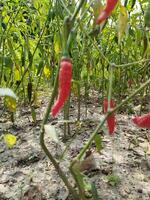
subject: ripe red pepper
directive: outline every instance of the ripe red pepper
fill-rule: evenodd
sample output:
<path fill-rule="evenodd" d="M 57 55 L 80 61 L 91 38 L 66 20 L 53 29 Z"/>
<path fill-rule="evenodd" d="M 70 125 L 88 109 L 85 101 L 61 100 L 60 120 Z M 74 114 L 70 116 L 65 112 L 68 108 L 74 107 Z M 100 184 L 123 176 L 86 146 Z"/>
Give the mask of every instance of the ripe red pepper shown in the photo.
<path fill-rule="evenodd" d="M 139 127 L 144 128 L 150 128 L 150 113 L 148 114 L 146 114 L 142 116 L 137 116 L 132 119 L 132 120 L 134 123 L 135 124 Z"/>
<path fill-rule="evenodd" d="M 56 115 L 60 110 L 69 96 L 70 94 L 71 87 L 72 71 L 72 63 L 70 59 L 66 58 L 62 58 L 60 62 L 59 80 L 59 84 L 58 95 L 56 102 L 54 104 L 51 109 L 51 113 L 54 118 Z"/>
<path fill-rule="evenodd" d="M 107 0 L 106 3 L 106 5 L 103 11 L 101 12 L 96 21 L 97 24 L 99 24 L 105 20 L 111 13 L 114 9 L 118 1 L 119 0 Z"/>
<path fill-rule="evenodd" d="M 115 127 L 116 123 L 115 122 L 115 114 L 113 113 L 107 117 L 107 122 L 109 133 L 111 136 L 113 134 Z M 109 100 L 105 99 L 103 101 L 103 111 L 105 114 L 108 110 L 108 101 Z M 110 108 L 114 108 L 115 107 L 115 103 L 113 99 L 111 99 L 110 104 Z"/>

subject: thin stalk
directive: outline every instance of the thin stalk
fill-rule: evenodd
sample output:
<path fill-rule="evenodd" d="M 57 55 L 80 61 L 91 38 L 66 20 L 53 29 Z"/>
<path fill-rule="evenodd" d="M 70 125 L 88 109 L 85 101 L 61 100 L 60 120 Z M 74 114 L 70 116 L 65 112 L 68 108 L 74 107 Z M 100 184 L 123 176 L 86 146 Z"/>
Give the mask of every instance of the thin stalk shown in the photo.
<path fill-rule="evenodd" d="M 30 62 L 29 60 L 29 63 L 27 67 L 24 71 L 24 73 L 23 73 L 21 78 L 20 83 L 22 82 L 26 74 L 29 70 L 32 65 L 33 59 L 35 54 L 37 50 L 43 35 L 47 24 L 49 20 L 48 15 L 44 25 L 43 30 L 42 28 L 41 33 L 38 41 L 36 46 L 32 55 L 32 58 Z M 21 84 L 18 84 L 15 90 L 15 93 L 17 91 L 20 85 Z"/>
<path fill-rule="evenodd" d="M 91 41 L 91 43 L 93 43 L 94 47 L 97 49 L 101 56 L 109 65 L 113 64 L 106 57 L 102 51 L 97 43 L 96 43 L 96 40 L 91 38 L 86 31 L 84 29 L 82 29 L 82 26 L 80 25 L 81 29 L 84 31 L 84 33 L 89 40 L 89 41 Z M 80 23 L 79 23 L 80 24 Z M 115 65 L 115 64 L 114 65 Z"/>
<path fill-rule="evenodd" d="M 79 12 L 82 6 L 86 0 L 80 0 L 80 1 L 73 14 L 71 18 L 71 21 L 73 25 L 75 20 L 75 19 Z"/>
<path fill-rule="evenodd" d="M 80 200 L 85 200 L 85 196 L 84 193 L 85 195 L 84 190 L 82 187 L 82 186 L 79 181 L 76 174 L 73 169 L 73 168 L 70 167 L 70 171 L 72 175 L 73 176 L 77 186 L 79 190 L 79 195 L 80 199 L 79 197 Z"/>
<path fill-rule="evenodd" d="M 108 112 L 110 109 L 110 103 L 112 94 L 112 90 L 113 78 L 113 65 L 110 65 L 110 72 L 109 81 L 109 85 L 108 98 Z"/>
<path fill-rule="evenodd" d="M 81 106 L 81 103 L 80 105 L 81 101 L 81 96 L 80 92 L 81 94 L 80 87 L 80 83 L 77 83 L 78 96 L 77 97 L 78 101 L 77 99 L 78 103 L 78 110 L 77 121 L 80 121 L 80 114 L 81 114 L 80 112 L 81 108 L 80 110 Z"/>
<path fill-rule="evenodd" d="M 64 141 L 67 140 L 67 124 L 68 123 L 64 122 L 64 139 L 63 137 Z M 64 119 L 66 122 L 67 118 L 67 113 L 66 115 L 67 111 L 67 105 L 65 103 L 64 108 Z"/>
<path fill-rule="evenodd" d="M 88 91 L 88 79 L 86 83 L 85 81 L 85 117 L 87 117 L 87 111 L 88 107 L 87 102 L 89 98 Z"/>
<path fill-rule="evenodd" d="M 68 14 L 69 15 L 71 16 L 72 15 L 70 11 L 67 7 L 64 2 L 64 0 L 60 0 L 64 8 Z"/>
<path fill-rule="evenodd" d="M 45 153 L 48 157 L 54 166 L 59 175 L 68 189 L 70 193 L 71 193 L 74 200 L 78 200 L 78 196 L 76 192 L 69 182 L 66 176 L 55 159 L 54 159 L 52 155 L 47 148 L 45 144 L 44 138 L 45 134 L 44 129 L 44 125 L 47 123 L 50 111 L 54 100 L 57 87 L 58 77 L 59 67 L 58 69 L 54 85 L 53 93 L 52 94 L 51 99 L 50 99 L 47 107 L 46 112 L 43 119 L 41 127 L 40 136 L 40 144 Z"/>
<path fill-rule="evenodd" d="M 150 84 L 150 79 L 149 79 L 143 84 L 142 84 L 140 88 L 139 88 L 129 96 L 117 106 L 106 114 L 103 120 L 99 123 L 94 131 L 88 141 L 78 155 L 73 161 L 71 164 L 71 168 L 73 166 L 76 161 L 77 160 L 81 159 L 81 158 L 84 154 L 91 144 L 100 128 L 102 128 L 102 127 L 106 120 L 108 116 L 112 114 L 114 112 L 115 112 L 121 107 L 125 104 L 137 94 L 147 86 Z"/>
<path fill-rule="evenodd" d="M 93 44 L 96 49 L 97 49 L 104 60 L 110 65 L 113 64 L 108 60 L 99 47 L 99 46 L 94 39 L 91 38 L 87 33 L 87 32 L 82 29 L 84 31 L 84 33 Z M 121 64 L 120 65 L 113 63 L 114 66 L 117 67 L 127 67 L 133 65 L 140 64 L 138 63 L 146 62 L 150 61 L 150 59 L 144 59 L 142 60 L 136 61 L 131 63 Z M 81 23 L 77 23 L 81 26 L 81 28 L 83 27 L 79 24 Z"/>
<path fill-rule="evenodd" d="M 70 47 L 71 42 L 72 40 L 73 34 L 77 29 L 80 25 L 80 23 L 78 23 L 73 27 L 75 28 L 71 29 L 68 37 L 67 44 L 67 49 L 71 48 Z M 91 8 L 92 3 L 93 5 L 94 0 L 92 0 L 89 4 L 88 8 L 85 10 L 81 16 L 80 20 L 82 20 L 84 17 L 86 13 L 87 15 L 87 11 Z M 73 19 L 73 16 L 72 17 Z M 72 24 L 73 26 L 73 23 Z"/>
<path fill-rule="evenodd" d="M 43 124 L 41 129 L 40 138 L 40 144 L 45 153 L 48 157 L 52 163 L 59 175 L 68 189 L 70 193 L 71 195 L 72 193 L 72 196 L 73 200 L 78 200 L 79 198 L 76 192 L 72 186 L 69 182 L 68 179 L 64 173 L 61 169 L 59 165 L 55 159 L 54 159 L 52 155 L 49 151 L 45 145 L 44 138 L 44 124 Z"/>
<path fill-rule="evenodd" d="M 68 115 L 69 109 L 68 103 L 69 99 L 65 104 L 64 109 L 64 121 L 70 120 L 69 119 L 69 113 Z M 68 127 L 69 123 L 65 122 L 64 122 L 64 141 L 67 140 L 68 130 L 69 125 Z"/>
<path fill-rule="evenodd" d="M 4 49 L 5 43 L 5 39 L 3 39 L 2 52 L 2 62 L 0 74 L 0 86 L 2 83 L 3 76 L 4 64 L 4 52 L 5 54 Z"/>
<path fill-rule="evenodd" d="M 120 65 L 116 64 L 115 63 L 115 67 L 128 67 L 129 66 L 138 64 L 144 62 L 149 62 L 150 60 L 150 59 L 144 59 L 142 60 L 136 61 L 131 63 L 121 64 Z"/>
<path fill-rule="evenodd" d="M 3 39 L 3 36 L 7 35 L 7 33 L 9 33 L 12 26 L 14 22 L 14 21 L 19 13 L 21 9 L 21 6 L 20 6 L 17 11 L 16 15 L 13 17 L 14 12 L 12 12 L 11 16 L 10 16 L 8 21 L 6 27 L 8 26 L 9 23 L 10 25 L 10 26 L 7 31 L 7 27 L 3 32 L 2 31 L 2 36 L 0 41 L 0 45 L 1 47 L 1 43 Z M 12 22 L 11 20 L 12 18 Z M 10 23 L 10 21 L 11 21 L 11 22 Z M 6 32 L 6 33 L 5 34 L 5 32 Z"/>

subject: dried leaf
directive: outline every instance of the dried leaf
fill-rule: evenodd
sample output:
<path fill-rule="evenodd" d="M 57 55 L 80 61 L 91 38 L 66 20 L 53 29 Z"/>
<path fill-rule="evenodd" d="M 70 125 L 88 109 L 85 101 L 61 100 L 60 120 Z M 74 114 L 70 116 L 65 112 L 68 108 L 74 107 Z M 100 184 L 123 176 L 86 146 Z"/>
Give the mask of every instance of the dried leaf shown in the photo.
<path fill-rule="evenodd" d="M 92 169 L 96 167 L 95 159 L 94 158 L 93 154 L 89 154 L 91 155 L 87 157 L 82 161 L 80 161 L 79 166 L 80 171 L 82 172 L 83 171 Z"/>

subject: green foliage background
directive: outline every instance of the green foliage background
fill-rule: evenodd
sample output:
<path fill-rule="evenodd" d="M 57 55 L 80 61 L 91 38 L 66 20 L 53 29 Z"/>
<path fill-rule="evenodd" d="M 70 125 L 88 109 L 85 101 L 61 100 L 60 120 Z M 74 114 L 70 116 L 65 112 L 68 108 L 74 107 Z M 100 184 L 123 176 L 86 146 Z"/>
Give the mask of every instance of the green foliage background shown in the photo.
<path fill-rule="evenodd" d="M 76 4 L 75 0 L 70 1 L 32 0 L 3 0 L 0 6 L 1 18 L 0 43 L 0 85 L 13 88 L 25 97 L 27 85 L 31 82 L 34 91 L 38 90 L 39 86 L 49 83 L 53 86 L 56 70 L 61 56 L 62 38 L 62 27 L 64 18 L 75 10 Z M 149 58 L 150 50 L 150 37 L 149 28 L 145 27 L 144 16 L 149 0 L 140 0 L 139 2 L 132 0 L 121 1 L 126 7 L 128 14 L 128 23 L 121 44 L 118 44 L 118 25 L 119 5 L 102 28 L 98 32 L 93 25 L 93 10 L 91 5 L 91 1 L 87 1 L 84 5 L 74 24 L 77 28 L 73 33 L 73 38 L 71 43 L 70 54 L 73 61 L 74 70 L 72 90 L 76 96 L 79 94 L 79 87 L 85 87 L 86 91 L 92 88 L 101 91 L 105 96 L 109 74 L 109 67 L 107 61 L 101 56 L 100 51 L 103 52 L 104 56 L 112 63 L 119 65 L 138 61 Z M 113 94 L 115 97 L 123 95 L 132 87 L 139 87 L 139 83 L 146 81 L 150 75 L 150 65 L 146 62 L 139 62 L 134 65 L 115 68 Z"/>

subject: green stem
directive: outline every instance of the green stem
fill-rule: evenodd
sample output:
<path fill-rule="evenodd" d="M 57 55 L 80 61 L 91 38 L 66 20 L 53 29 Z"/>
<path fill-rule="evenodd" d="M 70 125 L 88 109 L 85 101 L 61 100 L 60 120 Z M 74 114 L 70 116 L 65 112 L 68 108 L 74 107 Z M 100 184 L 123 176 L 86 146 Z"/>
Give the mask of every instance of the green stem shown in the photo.
<path fill-rule="evenodd" d="M 2 85 L 3 74 L 4 66 L 4 55 L 5 51 L 4 53 L 5 49 L 5 39 L 3 39 L 2 52 L 2 63 L 0 73 L 0 85 Z"/>
<path fill-rule="evenodd" d="M 77 117 L 77 121 L 80 121 L 81 109 L 81 94 L 80 87 L 80 83 L 77 83 L 78 96 L 77 97 L 78 101 L 77 99 L 78 103 L 78 110 L 77 108 L 78 112 Z"/>
<path fill-rule="evenodd" d="M 69 16 L 65 17 L 63 26 L 62 41 L 62 56 L 67 57 L 69 57 L 69 52 L 68 51 L 67 44 L 68 38 L 70 34 L 72 26 L 72 24 L 69 17 L 67 17 Z"/>
<path fill-rule="evenodd" d="M 70 11 L 67 7 L 64 2 L 64 0 L 60 0 L 64 8 L 68 14 L 69 15 L 71 16 L 72 15 Z"/>
<path fill-rule="evenodd" d="M 72 24 L 74 24 L 75 19 L 79 12 L 82 6 L 86 0 L 80 0 L 79 4 L 78 5 L 75 10 L 71 19 Z"/>
<path fill-rule="evenodd" d="M 110 65 L 110 72 L 109 81 L 109 85 L 108 98 L 108 112 L 110 109 L 110 103 L 112 94 L 112 90 L 113 76 L 113 65 L 114 64 Z"/>
<path fill-rule="evenodd" d="M 115 66 L 116 67 L 128 67 L 129 66 L 138 64 L 144 62 L 150 62 L 150 59 L 144 59 L 142 60 L 141 60 L 130 63 L 117 65 L 116 63 Z"/>
<path fill-rule="evenodd" d="M 45 153 L 48 157 L 52 163 L 59 175 L 65 184 L 69 191 L 72 195 L 73 199 L 76 200 L 78 199 L 78 196 L 76 192 L 71 185 L 68 180 L 66 176 L 62 170 L 61 169 L 59 165 L 53 157 L 51 153 L 49 151 L 45 145 L 44 138 L 45 134 L 44 129 L 44 125 L 47 123 L 51 108 L 54 100 L 57 87 L 58 78 L 59 66 L 58 68 L 56 78 L 55 80 L 53 92 L 50 100 L 48 104 L 46 112 L 42 122 L 40 136 L 40 144 Z"/>
<path fill-rule="evenodd" d="M 94 131 L 88 141 L 78 155 L 73 161 L 71 164 L 72 167 L 76 161 L 77 160 L 81 159 L 81 158 L 89 147 L 94 139 L 94 138 L 101 127 L 102 127 L 106 120 L 108 116 L 112 114 L 114 112 L 115 112 L 121 107 L 125 104 L 137 94 L 149 84 L 150 84 L 150 79 L 149 79 L 143 84 L 142 84 L 140 88 L 139 88 L 128 97 L 117 106 L 105 115 L 104 119 L 99 123 Z"/>
<path fill-rule="evenodd" d="M 69 50 L 70 46 L 73 36 L 74 33 L 80 25 L 80 22 L 76 24 L 73 29 L 70 29 L 70 31 L 67 42 L 67 48 L 66 46 L 67 50 Z M 93 4 L 94 0 L 92 0 L 89 4 L 88 8 L 86 9 L 85 10 L 81 16 L 80 21 L 82 20 L 87 13 L 88 10 L 90 9 L 92 4 Z M 79 13 L 80 8 L 81 8 L 84 2 L 84 0 L 81 0 L 81 1 L 79 4 L 78 6 L 81 7 L 77 9 L 76 10 L 74 13 L 78 11 Z M 73 19 L 71 21 L 72 27 L 75 19 L 75 18 L 72 16 Z M 82 2 L 82 4 L 80 4 L 81 2 Z M 77 12 L 76 16 L 78 14 Z"/>
<path fill-rule="evenodd" d="M 68 179 L 64 173 L 61 169 L 59 165 L 53 157 L 51 153 L 49 151 L 45 145 L 44 138 L 44 126 L 42 126 L 40 136 L 40 144 L 45 153 L 48 157 L 52 163 L 59 175 L 68 189 L 70 193 L 71 195 L 72 193 L 72 196 L 73 200 L 77 200 L 78 198 L 78 196 L 76 192 L 69 182 Z"/>
<path fill-rule="evenodd" d="M 79 196 L 80 198 L 78 199 L 85 200 L 84 189 L 82 189 L 82 186 L 79 181 L 77 175 L 72 167 L 70 167 L 70 171 L 74 179 L 79 190 Z M 79 173 L 80 173 L 80 172 L 79 171 Z"/>
<path fill-rule="evenodd" d="M 110 65 L 112 64 L 107 58 L 106 57 L 99 47 L 96 41 L 90 37 L 87 33 L 88 32 L 86 32 L 82 29 L 84 32 L 84 33 L 87 37 L 93 44 L 96 49 L 97 49 L 104 60 Z M 149 62 L 150 60 L 150 59 L 144 59 L 142 60 L 141 60 L 130 63 L 117 65 L 118 64 L 113 63 L 114 66 L 117 67 L 128 67 L 129 66 L 138 64 L 144 62 Z M 82 27 L 80 24 L 80 22 L 77 24 L 80 25 L 81 29 Z"/>

